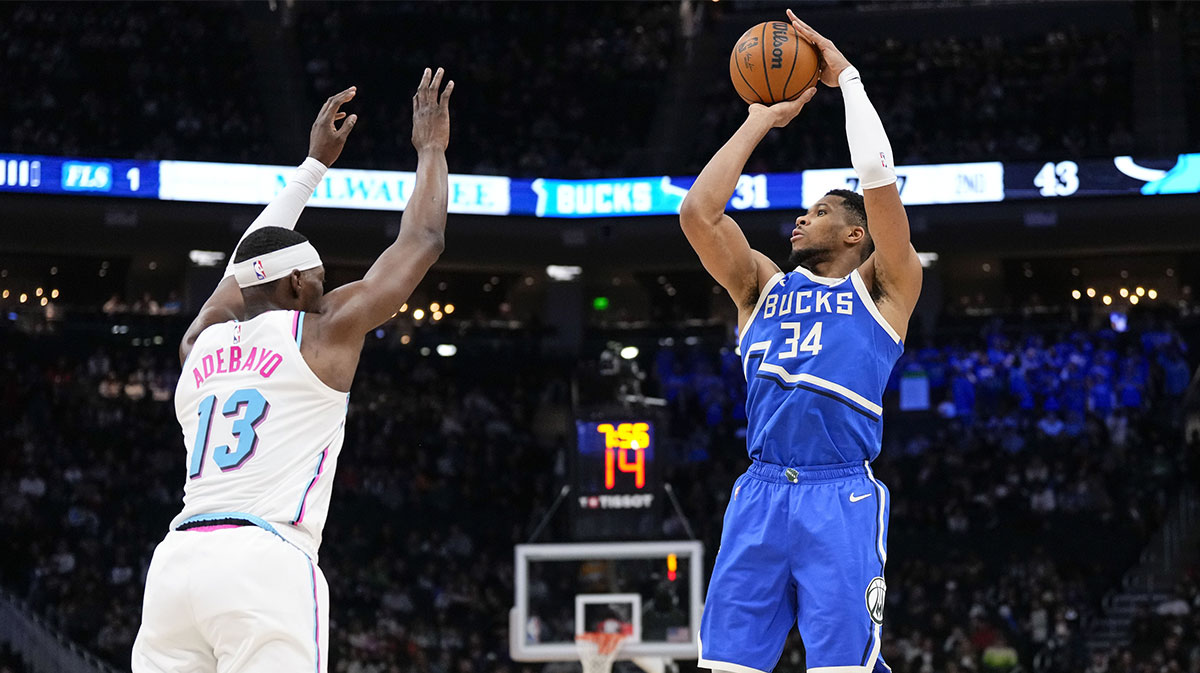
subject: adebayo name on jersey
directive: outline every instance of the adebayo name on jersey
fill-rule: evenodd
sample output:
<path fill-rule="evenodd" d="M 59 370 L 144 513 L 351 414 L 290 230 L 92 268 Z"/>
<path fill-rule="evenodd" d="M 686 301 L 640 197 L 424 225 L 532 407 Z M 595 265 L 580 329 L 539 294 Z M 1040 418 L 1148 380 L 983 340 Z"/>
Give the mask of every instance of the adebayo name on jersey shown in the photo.
<path fill-rule="evenodd" d="M 255 371 L 263 378 L 269 378 L 283 361 L 283 355 L 266 348 L 251 347 L 247 353 L 237 345 L 227 348 L 223 347 L 198 358 L 197 366 L 193 367 L 194 382 L 197 389 L 211 376 L 238 372 Z"/>

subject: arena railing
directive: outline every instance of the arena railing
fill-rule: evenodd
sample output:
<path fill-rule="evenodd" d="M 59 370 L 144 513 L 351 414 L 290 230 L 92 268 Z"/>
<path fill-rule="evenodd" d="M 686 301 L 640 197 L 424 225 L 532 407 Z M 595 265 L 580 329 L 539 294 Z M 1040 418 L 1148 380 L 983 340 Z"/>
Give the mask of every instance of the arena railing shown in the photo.
<path fill-rule="evenodd" d="M 4 643 L 18 655 L 32 673 L 116 673 L 116 669 L 103 662 L 68 639 L 36 615 L 25 603 L 6 591 L 0 589 L 0 642 Z"/>

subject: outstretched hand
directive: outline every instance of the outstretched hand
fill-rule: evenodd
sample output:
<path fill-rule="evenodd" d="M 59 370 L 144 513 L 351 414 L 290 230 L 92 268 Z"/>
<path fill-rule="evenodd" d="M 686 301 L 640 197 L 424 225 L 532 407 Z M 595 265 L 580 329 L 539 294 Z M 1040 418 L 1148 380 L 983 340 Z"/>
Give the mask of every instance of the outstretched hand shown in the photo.
<path fill-rule="evenodd" d="M 773 128 L 785 127 L 816 94 L 816 88 L 812 87 L 804 91 L 796 100 L 778 102 L 769 106 L 758 103 L 750 104 L 749 111 L 750 116 L 762 115 L 769 119 Z"/>
<path fill-rule="evenodd" d="M 342 92 L 333 95 L 325 102 L 313 124 L 310 134 L 310 143 L 308 156 L 315 158 L 327 167 L 331 167 L 340 155 L 346 140 L 356 123 L 358 115 L 352 114 L 347 117 L 347 113 L 340 111 L 340 107 L 354 98 L 356 94 L 356 87 L 352 86 Z M 334 123 L 345 118 L 340 128 Z"/>
<path fill-rule="evenodd" d="M 449 116 L 448 103 L 454 87 L 454 80 L 449 80 L 439 96 L 444 70 L 440 67 L 431 75 L 430 69 L 426 68 L 416 92 L 413 97 L 413 116 L 412 143 L 418 152 L 429 150 L 443 151 L 447 148 L 449 140 Z"/>
<path fill-rule="evenodd" d="M 793 27 L 816 47 L 820 53 L 821 81 L 831 87 L 838 87 L 840 73 L 851 65 L 844 55 L 839 51 L 832 41 L 823 36 L 798 18 L 789 8 L 787 15 Z"/>

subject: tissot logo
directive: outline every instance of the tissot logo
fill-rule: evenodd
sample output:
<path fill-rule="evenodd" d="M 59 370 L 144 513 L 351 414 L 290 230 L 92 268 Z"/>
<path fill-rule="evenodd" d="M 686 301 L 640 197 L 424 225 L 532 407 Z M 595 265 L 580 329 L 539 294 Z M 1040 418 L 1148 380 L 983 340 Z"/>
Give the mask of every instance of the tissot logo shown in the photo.
<path fill-rule="evenodd" d="M 580 508 L 585 509 L 646 509 L 652 506 L 654 499 L 654 494 L 628 494 L 624 495 L 602 495 L 580 496 L 578 500 Z"/>

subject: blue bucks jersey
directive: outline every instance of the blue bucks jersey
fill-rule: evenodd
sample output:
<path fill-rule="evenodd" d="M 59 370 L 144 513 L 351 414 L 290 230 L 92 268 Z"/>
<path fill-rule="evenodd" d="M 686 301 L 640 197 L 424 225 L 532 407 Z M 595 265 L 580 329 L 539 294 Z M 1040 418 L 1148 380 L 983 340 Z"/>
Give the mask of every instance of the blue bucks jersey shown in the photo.
<path fill-rule="evenodd" d="M 822 278 L 801 267 L 792 272 L 776 274 L 765 287 L 739 341 L 747 383 L 748 451 L 752 459 L 785 466 L 820 466 L 873 460 L 879 454 L 882 434 L 882 396 L 886 382 L 903 349 L 899 336 L 881 316 L 857 270 L 841 279 Z"/>

